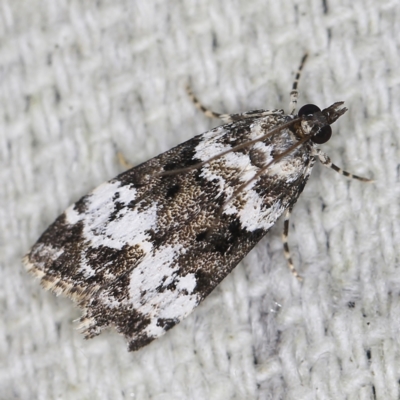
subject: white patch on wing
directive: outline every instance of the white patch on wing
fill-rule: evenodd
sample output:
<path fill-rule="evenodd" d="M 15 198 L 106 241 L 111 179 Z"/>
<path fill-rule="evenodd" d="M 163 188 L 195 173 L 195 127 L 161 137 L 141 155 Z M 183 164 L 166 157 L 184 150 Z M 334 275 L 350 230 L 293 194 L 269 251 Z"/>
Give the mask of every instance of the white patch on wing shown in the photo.
<path fill-rule="evenodd" d="M 201 135 L 202 142 L 209 143 L 212 141 L 214 141 L 219 138 L 222 137 L 228 133 L 223 125 L 222 126 L 215 128 L 206 132 Z"/>
<path fill-rule="evenodd" d="M 238 152 L 230 152 L 217 159 L 216 162 L 220 163 L 222 162 L 227 170 L 231 169 L 240 171 L 240 180 L 244 182 L 250 179 L 255 175 L 257 168 L 251 165 L 249 156 Z M 206 161 L 215 156 L 232 149 L 232 146 L 220 143 L 206 143 L 202 142 L 197 145 L 194 157 L 202 161 Z M 207 165 L 204 165 L 201 176 L 210 181 L 217 179 L 225 185 L 225 181 L 215 170 Z"/>
<path fill-rule="evenodd" d="M 251 232 L 260 229 L 268 230 L 276 221 L 281 216 L 285 209 L 282 205 L 280 200 L 273 203 L 271 207 L 263 209 L 262 208 L 263 201 L 257 193 L 251 190 L 246 193 L 246 200 L 243 208 L 238 211 L 238 216 L 240 220 L 242 227 Z"/>
<path fill-rule="evenodd" d="M 271 154 L 272 154 L 273 146 L 269 145 L 268 146 L 264 143 L 262 142 L 258 142 L 254 144 L 252 148 L 255 150 L 261 151 L 264 155 L 264 164 L 265 166 L 269 163 L 273 161 L 273 158 Z"/>
<path fill-rule="evenodd" d="M 299 176 L 303 174 L 304 163 L 302 163 L 300 159 L 296 159 L 286 160 L 282 160 L 278 163 L 272 164 L 268 169 L 268 173 L 271 175 L 279 175 L 280 177 L 284 177 L 287 182 L 291 182 L 296 180 Z"/>
<path fill-rule="evenodd" d="M 238 171 L 239 179 L 243 183 L 251 180 L 260 169 L 252 164 L 249 155 L 238 152 L 229 152 L 215 161 L 218 162 L 223 162 L 224 166 L 229 170 L 229 169 Z M 215 134 L 212 137 L 213 140 L 201 141 L 196 147 L 196 151 L 194 157 L 204 162 L 224 152 L 231 150 L 232 146 L 228 144 L 218 143 L 214 142 L 217 138 Z M 227 190 L 227 195 L 230 191 L 226 187 L 226 182 L 215 170 L 207 165 L 204 165 L 201 176 L 210 181 L 217 179 L 220 181 L 220 191 Z M 255 150 L 262 151 L 266 160 L 266 164 L 273 160 L 271 153 L 273 148 L 264 144 L 263 142 L 258 142 L 252 145 Z M 263 136 L 266 132 L 261 127 L 261 122 L 250 125 L 250 130 L 249 141 Z M 227 131 L 223 131 L 217 137 L 221 137 L 225 135 Z"/>
<path fill-rule="evenodd" d="M 75 204 L 71 205 L 65 212 L 66 218 L 66 222 L 72 225 L 82 220 L 84 220 L 87 214 L 101 214 L 104 210 L 104 214 L 109 215 L 110 211 L 114 210 L 114 203 L 112 200 L 114 197 L 117 190 L 119 190 L 120 182 L 113 182 L 111 183 L 107 182 L 102 184 L 95 189 L 88 196 L 86 206 L 89 209 L 84 213 L 79 213 L 79 211 L 75 209 Z M 133 199 L 136 194 L 135 190 L 132 191 Z"/>
<path fill-rule="evenodd" d="M 156 227 L 157 217 L 157 203 L 153 202 L 150 207 L 138 211 L 139 202 L 134 208 L 125 207 L 120 209 L 114 219 L 110 221 L 111 217 L 115 211 L 116 202 L 126 205 L 135 200 L 137 191 L 131 186 L 120 186 L 120 182 L 116 181 L 109 183 L 105 183 L 101 185 L 90 194 L 86 200 L 86 204 L 87 210 L 81 214 L 71 206 L 65 211 L 66 219 L 69 224 L 74 224 L 82 220 L 84 227 L 83 233 L 86 239 L 90 241 L 93 247 L 105 246 L 116 249 L 120 249 L 127 244 L 132 245 L 141 244 L 145 251 L 151 250 L 152 246 L 148 240 L 149 236 L 145 232 Z"/>
<path fill-rule="evenodd" d="M 49 244 L 45 245 L 41 243 L 35 247 L 32 253 L 32 256 L 36 256 L 34 255 L 39 254 L 41 259 L 46 259 L 46 261 L 42 261 L 42 262 L 36 260 L 35 263 L 35 267 L 38 268 L 45 269 L 47 261 L 49 260 L 54 261 L 58 259 L 64 252 L 64 248 L 55 248 L 53 247 Z"/>
<path fill-rule="evenodd" d="M 252 189 L 256 184 L 257 180 L 251 181 L 256 174 L 260 172 L 260 167 L 253 165 L 248 154 L 244 154 L 240 152 L 230 152 L 215 160 L 215 162 L 222 163 L 227 170 L 236 170 L 240 182 L 250 182 L 241 192 L 240 195 L 244 201 L 241 204 L 239 210 L 234 204 L 234 199 L 227 203 L 224 210 L 224 214 L 231 215 L 237 215 L 243 227 L 250 231 L 254 231 L 258 229 L 268 230 L 282 214 L 284 210 L 281 201 L 277 201 L 268 208 L 263 208 L 263 205 L 267 199 L 263 199 L 257 192 Z M 271 164 L 264 173 L 270 175 L 277 175 L 284 178 L 289 182 L 296 180 L 299 176 L 303 174 L 303 165 L 301 159 L 282 160 L 276 163 L 271 163 L 274 159 L 273 155 L 274 146 L 265 144 L 261 141 L 252 145 L 252 149 L 263 153 L 263 163 L 266 167 L 270 162 Z M 232 149 L 232 145 L 220 143 L 215 143 L 217 136 L 213 135 L 212 140 L 200 142 L 196 147 L 195 158 L 205 161 L 222 153 Z M 211 167 L 206 164 L 203 168 L 201 176 L 210 181 L 219 180 L 219 189 L 216 197 L 220 196 L 222 192 L 229 198 L 234 192 L 234 188 L 229 186 L 223 176 L 218 173 L 218 169 Z M 249 137 L 249 141 L 262 137 L 265 133 L 265 129 L 261 127 L 264 121 L 257 121 L 250 126 Z M 220 133 L 219 137 L 223 136 L 224 132 Z M 279 151 L 285 151 L 284 147 Z"/>
<path fill-rule="evenodd" d="M 94 247 L 102 245 L 120 250 L 126 244 L 133 246 L 139 244 L 146 252 L 152 250 L 152 245 L 149 241 L 150 236 L 145 231 L 156 228 L 157 216 L 157 202 L 153 202 L 151 206 L 145 210 L 131 209 L 126 208 L 120 211 L 117 219 L 109 222 L 99 230 L 95 231 L 97 220 L 91 221 L 91 226 L 85 227 L 85 234 L 91 241 Z"/>
<path fill-rule="evenodd" d="M 259 121 L 250 125 L 249 140 L 254 140 L 263 136 L 266 134 L 265 129 L 261 128 L 261 126 L 264 121 L 264 118 L 262 123 Z"/>
<path fill-rule="evenodd" d="M 189 294 L 192 293 L 195 288 L 197 284 L 197 281 L 195 277 L 195 274 L 191 273 L 180 278 L 180 279 L 177 285 L 177 289 L 180 291 L 187 291 Z"/>
<path fill-rule="evenodd" d="M 223 152 L 231 149 L 232 147 L 233 146 L 223 144 L 221 143 L 217 143 L 213 140 L 211 141 L 202 141 L 196 146 L 194 156 L 193 158 L 198 159 L 202 161 L 206 161 L 213 157 L 218 155 Z"/>
<path fill-rule="evenodd" d="M 269 229 L 282 212 L 279 203 L 272 207 L 261 212 L 263 200 L 252 188 L 256 183 L 256 181 L 251 182 L 252 178 L 260 171 L 259 167 L 252 165 L 249 155 L 238 152 L 230 152 L 219 158 L 216 162 L 222 162 L 224 166 L 228 170 L 238 171 L 239 181 L 243 183 L 249 182 L 249 184 L 241 194 L 244 198 L 245 202 L 244 206 L 239 211 L 233 204 L 233 200 L 226 205 L 224 212 L 226 214 L 237 214 L 243 227 L 251 231 L 258 229 Z M 196 147 L 195 158 L 205 161 L 222 153 L 232 149 L 232 145 L 220 143 L 215 143 L 215 134 L 212 141 L 202 141 Z M 210 181 L 219 180 L 219 190 L 215 197 L 217 197 L 223 192 L 229 198 L 234 192 L 234 188 L 227 186 L 226 181 L 212 166 L 205 165 L 200 176 Z M 252 145 L 255 150 L 260 151 L 264 154 L 265 166 L 274 159 L 271 154 L 273 148 L 262 142 L 258 142 Z M 261 123 L 256 123 L 251 125 L 250 130 L 249 141 L 263 136 L 266 132 L 261 127 Z M 276 217 L 277 211 L 281 213 Z"/>
<path fill-rule="evenodd" d="M 146 303 L 138 310 L 150 315 L 155 308 L 163 309 L 169 306 L 173 306 L 177 296 L 180 296 L 187 292 L 187 295 L 190 296 L 196 284 L 194 276 L 188 278 L 187 275 L 181 277 L 175 273 L 181 268 L 176 262 L 178 257 L 181 255 L 183 248 L 182 244 L 176 244 L 158 248 L 155 252 L 148 254 L 132 272 L 130 276 L 130 301 L 134 304 L 139 304 L 144 301 Z M 173 276 L 176 283 L 176 287 L 173 291 L 166 288 L 171 281 Z M 146 293 L 142 298 L 142 292 Z M 162 288 L 158 291 L 154 289 Z"/>
<path fill-rule="evenodd" d="M 80 221 L 82 219 L 82 215 L 78 213 L 78 211 L 74 209 L 74 206 L 76 205 L 71 205 L 65 210 L 66 222 L 69 224 L 73 225 Z"/>
<path fill-rule="evenodd" d="M 87 210 L 83 213 L 79 213 L 72 204 L 65 212 L 67 224 L 75 224 L 81 221 L 83 224 L 83 235 L 93 248 L 104 246 L 115 249 L 120 250 L 126 245 L 134 246 L 139 245 L 145 254 L 151 251 L 153 247 L 150 237 L 146 231 L 156 228 L 157 218 L 157 202 L 155 201 L 148 207 L 140 209 L 140 201 L 134 208 L 128 207 L 123 207 L 114 215 L 116 208 L 116 202 L 126 206 L 136 198 L 137 190 L 133 187 L 128 185 L 124 186 L 120 186 L 120 182 L 115 181 L 108 183 L 104 183 L 94 190 L 87 198 L 85 204 Z M 82 256 L 79 271 L 83 273 L 86 278 L 92 276 L 96 273 L 90 266 L 90 262 Z"/>
<path fill-rule="evenodd" d="M 81 261 L 79 266 L 78 273 L 83 274 L 83 277 L 86 279 L 96 275 L 96 271 L 90 266 L 90 263 L 86 262 L 85 258 L 83 257 L 81 257 Z"/>
<path fill-rule="evenodd" d="M 180 320 L 190 313 L 198 304 L 200 300 L 198 294 L 192 294 L 196 286 L 197 282 L 194 274 L 189 274 L 182 276 L 177 274 L 180 267 L 176 262 L 177 259 L 184 250 L 182 244 L 176 244 L 159 248 L 154 252 L 146 255 L 142 261 L 133 270 L 130 275 L 129 298 L 124 301 L 125 304 L 133 305 L 136 310 L 146 316 L 150 317 L 151 322 L 144 331 L 148 336 L 157 337 L 165 333 L 165 329 L 161 326 L 157 326 L 158 319 L 176 319 Z M 111 296 L 106 291 L 99 296 L 102 297 L 102 301 L 110 307 L 118 307 L 122 304 Z M 174 288 L 167 289 L 167 286 L 174 281 Z"/>

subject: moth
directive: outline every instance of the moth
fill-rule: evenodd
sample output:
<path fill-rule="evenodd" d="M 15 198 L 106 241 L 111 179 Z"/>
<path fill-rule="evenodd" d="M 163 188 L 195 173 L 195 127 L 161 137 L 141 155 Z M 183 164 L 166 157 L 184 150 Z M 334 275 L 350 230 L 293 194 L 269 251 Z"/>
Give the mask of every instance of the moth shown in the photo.
<path fill-rule="evenodd" d="M 219 114 L 206 109 L 189 90 L 190 95 L 196 106 L 209 116 L 222 119 L 224 124 L 197 136 L 121 174 L 100 186 L 68 208 L 42 235 L 23 260 L 28 270 L 40 279 L 44 288 L 71 298 L 84 310 L 79 324 L 86 338 L 97 336 L 106 327 L 113 326 L 127 338 L 129 350 L 136 350 L 162 335 L 186 317 L 231 271 L 268 231 L 286 210 L 283 238 L 285 254 L 292 272 L 298 277 L 291 260 L 287 240 L 290 213 L 309 177 L 316 160 L 348 177 L 364 181 L 369 180 L 349 173 L 335 166 L 317 146 L 328 141 L 332 133 L 331 125 L 348 110 L 339 101 L 324 109 L 308 103 L 295 113 L 298 94 L 297 89 L 300 73 L 308 56 L 304 55 L 291 91 L 290 115 L 281 110 L 256 110 L 238 114 Z"/>

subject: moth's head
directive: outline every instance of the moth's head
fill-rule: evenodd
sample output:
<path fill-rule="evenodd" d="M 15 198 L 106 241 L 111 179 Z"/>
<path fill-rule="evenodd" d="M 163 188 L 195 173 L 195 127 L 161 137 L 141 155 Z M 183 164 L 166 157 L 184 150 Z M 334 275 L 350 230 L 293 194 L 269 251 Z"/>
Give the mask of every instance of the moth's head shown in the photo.
<path fill-rule="evenodd" d="M 308 104 L 301 107 L 298 113 L 298 117 L 301 117 L 300 126 L 301 136 L 312 135 L 311 141 L 317 144 L 322 144 L 326 142 L 330 139 L 332 132 L 330 125 L 335 122 L 338 118 L 346 112 L 348 108 L 341 107 L 345 102 L 338 102 L 322 110 L 314 104 Z"/>

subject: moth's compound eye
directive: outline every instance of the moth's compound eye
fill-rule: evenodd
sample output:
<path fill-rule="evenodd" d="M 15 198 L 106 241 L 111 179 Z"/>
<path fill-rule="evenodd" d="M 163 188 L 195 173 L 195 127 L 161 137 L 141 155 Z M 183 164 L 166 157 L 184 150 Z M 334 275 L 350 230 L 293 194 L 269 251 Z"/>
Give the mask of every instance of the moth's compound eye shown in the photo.
<path fill-rule="evenodd" d="M 307 104 L 300 108 L 298 115 L 299 117 L 305 115 L 311 115 L 317 112 L 321 111 L 320 108 L 313 104 Z"/>
<path fill-rule="evenodd" d="M 310 139 L 317 144 L 322 144 L 327 142 L 330 138 L 332 134 L 332 130 L 330 126 L 329 125 L 325 125 L 327 126 L 322 127 L 320 131 Z"/>

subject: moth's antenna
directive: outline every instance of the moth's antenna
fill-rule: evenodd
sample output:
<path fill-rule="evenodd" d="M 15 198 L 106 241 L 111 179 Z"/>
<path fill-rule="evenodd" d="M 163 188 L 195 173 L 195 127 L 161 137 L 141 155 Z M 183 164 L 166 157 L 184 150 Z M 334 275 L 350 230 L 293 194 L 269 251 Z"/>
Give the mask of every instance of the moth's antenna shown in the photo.
<path fill-rule="evenodd" d="M 306 61 L 308 57 L 308 56 L 307 52 L 302 58 L 301 62 L 296 73 L 295 78 L 295 79 L 292 86 L 292 90 L 290 94 L 290 102 L 289 106 L 290 114 L 294 116 L 296 109 L 297 105 L 298 93 L 297 87 L 298 89 L 298 83 L 300 79 L 302 70 Z"/>

